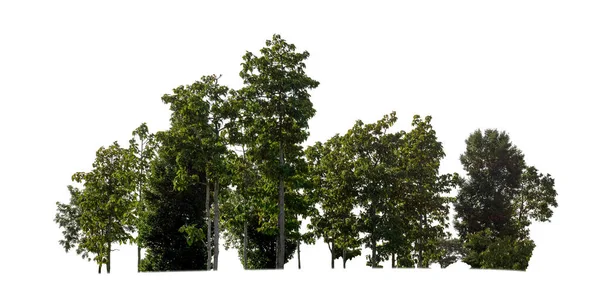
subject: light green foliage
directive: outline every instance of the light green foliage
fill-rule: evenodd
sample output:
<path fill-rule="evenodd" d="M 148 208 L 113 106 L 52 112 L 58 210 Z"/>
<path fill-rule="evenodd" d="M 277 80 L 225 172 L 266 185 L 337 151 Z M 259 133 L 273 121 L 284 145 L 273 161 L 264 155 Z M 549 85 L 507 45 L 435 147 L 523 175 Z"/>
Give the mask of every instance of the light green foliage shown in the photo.
<path fill-rule="evenodd" d="M 94 259 L 98 265 L 107 264 L 107 272 L 110 272 L 110 261 L 111 245 L 116 242 L 120 244 L 133 241 L 131 234 L 134 229 L 135 220 L 134 213 L 134 198 L 132 194 L 135 188 L 136 179 L 133 169 L 135 161 L 131 151 L 120 147 L 119 143 L 115 142 L 107 148 L 101 147 L 97 152 L 92 172 L 86 173 L 80 172 L 73 175 L 73 180 L 83 184 L 84 188 L 81 193 L 72 193 L 76 203 L 78 215 L 76 225 L 81 231 L 78 241 L 78 252 L 95 254 Z"/>

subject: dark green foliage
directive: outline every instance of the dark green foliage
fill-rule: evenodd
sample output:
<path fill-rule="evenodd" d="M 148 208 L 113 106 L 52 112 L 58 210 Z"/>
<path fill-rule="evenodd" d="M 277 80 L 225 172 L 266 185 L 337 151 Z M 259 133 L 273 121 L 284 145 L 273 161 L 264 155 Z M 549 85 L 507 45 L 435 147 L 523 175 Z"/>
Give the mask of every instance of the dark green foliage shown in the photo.
<path fill-rule="evenodd" d="M 463 243 L 460 239 L 456 238 L 443 238 L 438 240 L 438 244 L 437 245 L 441 251 L 441 255 L 437 261 L 440 265 L 441 268 L 445 268 L 450 265 L 460 260 L 463 260 L 466 255 L 466 251 Z"/>
<path fill-rule="evenodd" d="M 144 215 L 140 229 L 140 240 L 146 251 L 146 257 L 142 260 L 141 271 L 150 271 L 206 270 L 206 246 L 200 242 L 188 244 L 187 235 L 179 230 L 185 226 L 195 226 L 205 231 L 206 229 L 204 203 L 205 186 L 199 182 L 204 178 L 205 172 L 198 170 L 191 160 L 186 163 L 176 162 L 179 142 L 170 131 L 157 133 L 162 144 L 158 150 L 158 155 L 151 165 L 151 172 L 148 183 L 148 188 L 144 194 L 146 202 L 147 211 Z M 197 181 L 189 180 L 175 188 L 174 181 L 180 168 L 187 169 L 188 175 L 198 177 Z"/>
<path fill-rule="evenodd" d="M 478 129 L 466 140 L 467 150 L 460 158 L 469 178 L 461 180 L 461 187 L 455 206 L 457 214 L 455 225 L 462 240 L 466 242 L 468 253 L 465 261 L 475 268 L 516 269 L 525 270 L 535 245 L 529 238 L 528 227 L 533 220 L 549 221 L 552 214 L 551 207 L 557 207 L 553 178 L 549 175 L 542 175 L 533 167 L 526 166 L 522 152 L 511 143 L 508 134 L 494 130 L 487 130 L 483 133 Z"/>

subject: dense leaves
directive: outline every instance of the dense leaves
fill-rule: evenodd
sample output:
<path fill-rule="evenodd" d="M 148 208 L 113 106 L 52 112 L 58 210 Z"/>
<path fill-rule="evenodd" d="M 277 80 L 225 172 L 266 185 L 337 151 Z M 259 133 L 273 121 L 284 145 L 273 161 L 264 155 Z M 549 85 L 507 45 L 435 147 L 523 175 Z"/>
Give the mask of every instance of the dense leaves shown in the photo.
<path fill-rule="evenodd" d="M 436 261 L 444 268 L 460 259 L 475 268 L 526 270 L 535 245 L 528 235 L 532 221 L 550 221 L 557 204 L 554 178 L 526 164 L 523 153 L 511 143 L 507 133 L 495 130 L 475 131 L 466 139 L 466 152 L 459 157 L 467 176 L 461 178 L 455 173 L 440 173 L 441 160 L 445 157 L 444 148 L 432 125 L 432 116 L 413 115 L 411 131 L 393 131 L 397 112 L 391 112 L 372 124 L 358 120 L 346 131 L 304 148 L 303 144 L 309 138 L 309 121 L 316 113 L 309 92 L 320 84 L 305 73 L 308 51 L 298 52 L 295 47 L 276 33 L 256 55 L 247 51 L 242 59 L 240 76 L 244 87 L 234 90 L 220 84 L 217 75 L 203 76 L 192 84 L 178 87 L 161 98 L 171 111 L 169 129 L 152 134 L 145 123 L 134 130 L 127 149 L 117 143 L 98 149 L 92 171 L 75 173 L 72 178 L 81 186 L 68 186 L 70 201 L 65 204 L 58 202 L 55 220 L 64 235 L 59 243 L 67 252 L 72 250 L 110 272 L 110 255 L 115 243 L 136 243 L 138 248 L 138 271 L 217 270 L 221 234 L 227 249 L 236 248 L 244 269 L 282 269 L 296 251 L 300 269 L 300 244 L 324 240 L 330 251 L 331 268 L 340 257 L 345 268 L 347 261 L 361 255 L 363 247 L 370 250 L 366 266 L 381 268 L 383 262 L 391 258 L 391 267 L 426 268 Z M 454 224 L 459 238 L 452 238 L 449 215 L 452 202 L 456 213 Z M 456 197 L 448 196 L 456 187 L 460 188 Z"/>
<path fill-rule="evenodd" d="M 468 251 L 465 261 L 475 268 L 517 269 L 525 270 L 535 245 L 529 238 L 528 227 L 533 220 L 549 221 L 553 213 L 552 208 L 558 206 L 555 198 L 557 194 L 554 188 L 554 181 L 551 176 L 538 173 L 537 168 L 526 166 L 523 153 L 511 143 L 507 133 L 494 130 L 477 130 L 466 139 L 467 149 L 460 159 L 469 178 L 462 180 L 460 189 L 455 207 L 457 214 L 455 226 Z"/>

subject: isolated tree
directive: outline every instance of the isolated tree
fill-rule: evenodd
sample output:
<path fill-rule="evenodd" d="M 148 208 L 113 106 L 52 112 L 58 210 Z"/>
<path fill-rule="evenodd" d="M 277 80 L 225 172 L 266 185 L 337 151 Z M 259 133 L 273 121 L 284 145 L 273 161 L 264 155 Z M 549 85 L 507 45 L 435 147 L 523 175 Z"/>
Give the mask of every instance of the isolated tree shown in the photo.
<path fill-rule="evenodd" d="M 137 204 L 134 211 L 137 218 L 136 228 L 140 227 L 141 216 L 146 209 L 142 191 L 146 188 L 150 169 L 150 162 L 155 157 L 156 143 L 154 134 L 150 133 L 146 123 L 143 123 L 131 133 L 133 137 L 130 141 L 130 148 L 136 159 L 135 165 L 133 169 L 136 175 L 136 186 Z M 137 248 L 137 259 L 138 272 L 140 271 L 141 259 L 141 250 L 142 246 L 138 237 L 136 238 Z"/>
<path fill-rule="evenodd" d="M 130 151 L 121 147 L 115 142 L 107 148 L 101 147 L 96 153 L 96 157 L 92 171 L 75 173 L 71 179 L 84 185 L 81 192 L 71 188 L 72 202 L 70 208 L 59 204 L 59 211 L 64 216 L 56 215 L 60 225 L 68 229 L 63 244 L 66 248 L 71 248 L 73 243 L 77 243 L 77 252 L 89 258 L 88 253 L 95 254 L 94 259 L 98 265 L 100 274 L 102 265 L 106 265 L 107 273 L 110 273 L 112 244 L 117 243 L 121 244 L 133 241 L 131 234 L 134 230 L 135 221 L 134 212 L 134 205 L 135 201 L 132 195 L 135 188 L 136 179 L 133 173 L 134 159 Z M 72 222 L 65 226 L 60 221 L 70 220 Z M 76 235 L 73 230 L 81 230 Z"/>
<path fill-rule="evenodd" d="M 468 177 L 461 180 L 461 186 L 455 206 L 456 214 L 455 226 L 467 249 L 465 261 L 475 268 L 517 269 L 525 270 L 535 245 L 529 238 L 528 227 L 533 220 L 542 221 L 549 221 L 557 204 L 553 177 L 541 174 L 533 167 L 528 167 L 525 162 L 523 153 L 511 143 L 507 133 L 489 129 L 482 133 L 479 129 L 472 133 L 466 141 L 467 147 L 466 151 L 460 158 Z M 514 253 L 510 256 L 515 260 L 507 259 L 502 253 Z"/>
<path fill-rule="evenodd" d="M 305 74 L 305 60 L 309 57 L 309 53 L 305 51 L 300 53 L 296 52 L 296 46 L 288 43 L 277 34 L 272 39 L 266 41 L 266 46 L 260 50 L 261 55 L 257 56 L 248 51 L 243 57 L 242 69 L 240 75 L 245 86 L 241 91 L 242 98 L 246 109 L 252 116 L 251 124 L 247 125 L 247 132 L 256 135 L 256 145 L 249 148 L 247 153 L 257 162 L 259 169 L 270 179 L 278 182 L 278 225 L 277 268 L 282 270 L 285 260 L 285 208 L 286 178 L 294 175 L 289 165 L 302 156 L 302 148 L 300 144 L 308 138 L 308 121 L 315 113 L 308 90 L 315 88 L 320 84 Z"/>

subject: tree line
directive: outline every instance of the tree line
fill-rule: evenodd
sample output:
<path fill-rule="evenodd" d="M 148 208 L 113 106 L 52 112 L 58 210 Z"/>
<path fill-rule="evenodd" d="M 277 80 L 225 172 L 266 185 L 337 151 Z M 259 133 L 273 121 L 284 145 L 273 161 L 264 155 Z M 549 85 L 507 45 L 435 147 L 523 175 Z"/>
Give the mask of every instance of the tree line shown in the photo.
<path fill-rule="evenodd" d="M 256 55 L 246 51 L 241 66 L 242 88 L 235 90 L 221 84 L 217 75 L 204 76 L 192 84 L 178 87 L 161 98 L 171 109 L 170 129 L 152 134 L 144 123 L 134 130 L 127 148 L 115 142 L 98 150 L 91 172 L 76 172 L 71 179 L 79 185 L 69 185 L 70 202 L 57 202 L 55 221 L 63 231 L 61 246 L 97 263 L 100 274 L 103 264 L 110 274 L 112 244 L 136 244 L 138 248 L 138 271 L 218 270 L 220 237 L 224 238 L 224 247 L 237 249 L 240 261 L 245 269 L 281 269 L 295 254 L 301 269 L 301 245 L 323 240 L 330 250 L 331 268 L 340 257 L 345 268 L 346 262 L 361 255 L 363 247 L 369 250 L 366 265 L 381 269 L 383 262 L 391 259 L 391 268 L 426 268 L 435 262 L 445 267 L 459 260 L 477 268 L 526 270 L 535 245 L 527 229 L 533 221 L 549 221 L 557 204 L 553 177 L 525 164 L 523 153 L 511 143 L 507 132 L 495 130 L 475 131 L 466 139 L 466 151 L 459 157 L 467 176 L 440 173 L 439 168 L 445 153 L 428 116 L 414 115 L 410 131 L 391 132 L 397 120 L 395 111 L 375 122 L 365 123 L 359 120 L 345 132 L 305 148 L 301 145 L 309 138 L 309 120 L 316 114 L 308 92 L 320 83 L 305 74 L 305 62 L 310 53 L 296 51 L 296 47 L 276 33 Z M 457 215 L 450 220 L 450 205 Z M 458 237 L 449 229 L 452 220 Z M 457 190 L 457 196 L 449 196 L 452 190 Z"/>

